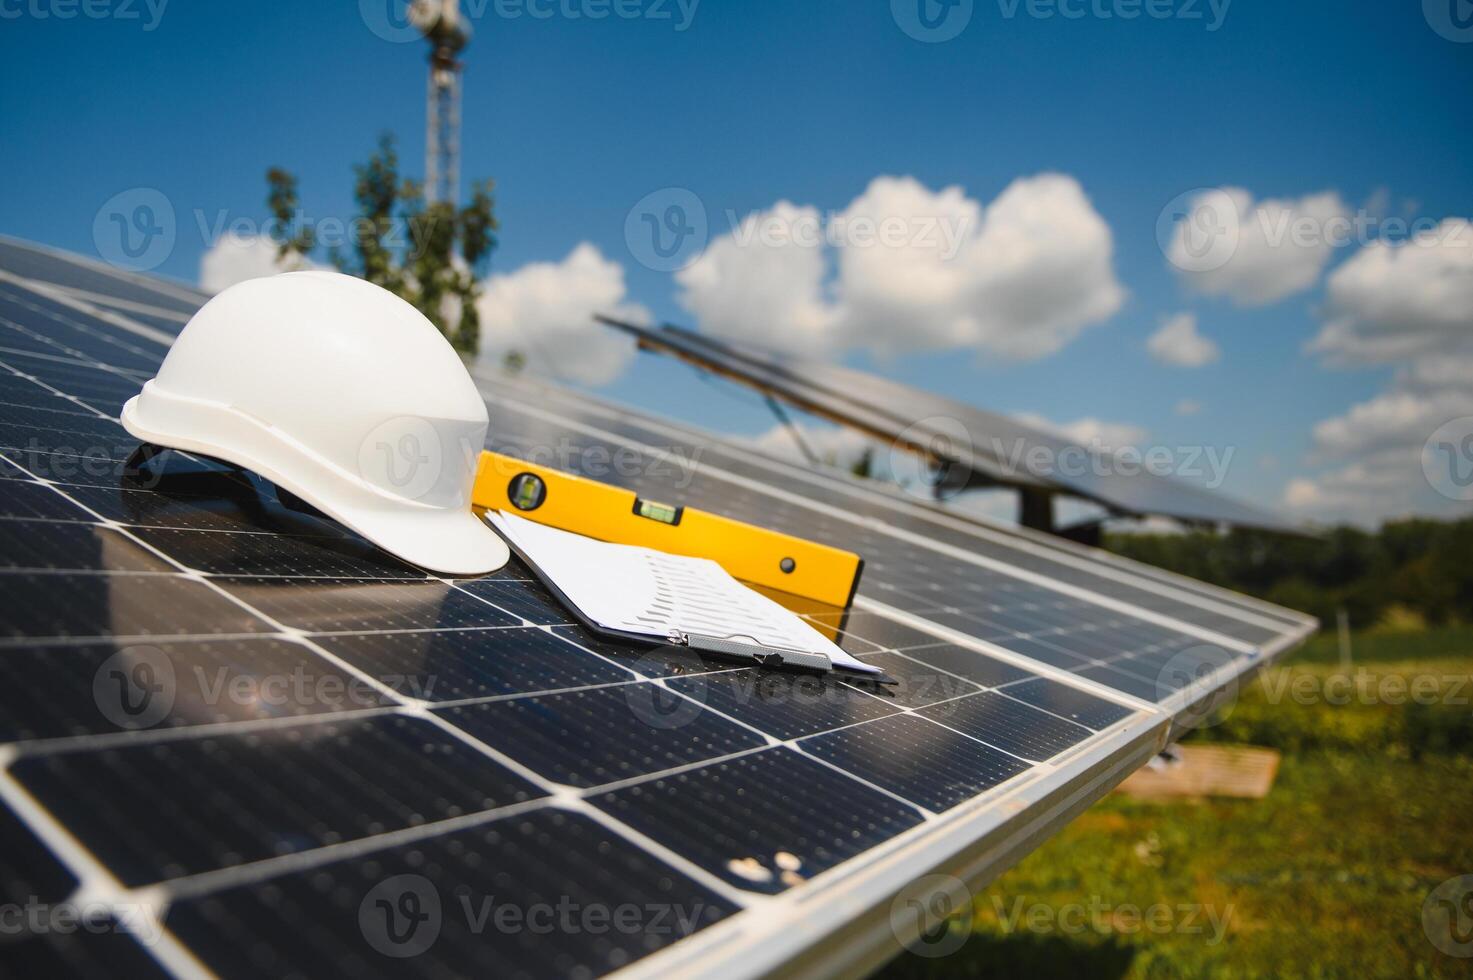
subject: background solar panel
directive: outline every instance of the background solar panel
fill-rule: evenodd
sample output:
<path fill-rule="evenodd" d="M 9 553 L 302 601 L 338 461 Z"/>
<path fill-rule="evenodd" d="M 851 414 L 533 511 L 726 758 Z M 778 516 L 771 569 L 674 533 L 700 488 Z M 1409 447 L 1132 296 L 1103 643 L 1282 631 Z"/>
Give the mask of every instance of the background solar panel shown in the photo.
<path fill-rule="evenodd" d="M 127 967 L 226 975 L 360 973 L 425 976 L 515 971 L 597 974 L 674 955 L 748 971 L 778 964 L 912 877 L 1022 820 L 1066 820 L 1161 746 L 1170 718 L 1154 706 L 1160 661 L 1206 643 L 1237 672 L 1306 624 L 1092 556 L 1084 560 L 982 527 L 960 538 L 921 507 L 711 442 L 582 398 L 511 381 L 491 388 L 494 448 L 560 452 L 566 468 L 853 548 L 869 559 L 860 608 L 845 619 L 813 612 L 849 651 L 882 665 L 898 684 L 766 673 L 666 650 L 617 644 L 586 635 L 518 563 L 476 582 L 427 576 L 337 525 L 284 508 L 259 479 L 218 463 L 169 452 L 138 472 L 125 465 L 137 443 L 114 421 L 123 402 L 152 374 L 165 348 L 72 295 L 63 301 L 11 279 L 0 280 L 0 653 L 12 681 L 0 693 L 0 821 L 5 875 L 47 902 L 95 900 L 123 930 L 31 939 L 0 956 L 7 967 L 86 975 Z M 462 911 L 483 898 L 522 910 L 559 906 L 636 910 L 634 931 L 496 929 Z M 123 302 L 161 304 L 180 289 L 141 285 L 14 247 L 0 250 L 0 266 L 91 292 L 113 287 Z M 783 927 L 782 903 L 818 890 L 847 891 L 849 905 L 804 905 L 810 938 Z M 140 910 L 167 917 L 162 931 L 139 928 Z M 682 470 L 671 449 L 702 461 Z"/>
<path fill-rule="evenodd" d="M 1114 511 L 1136 515 L 1169 515 L 1187 520 L 1229 524 L 1295 533 L 1295 527 L 1271 514 L 1191 483 L 1166 477 L 1139 466 L 1066 467 L 1053 464 L 1083 450 L 1080 446 L 1010 418 L 837 364 L 797 359 L 771 350 L 722 340 L 673 326 L 654 329 L 612 320 L 607 322 L 635 336 L 647 347 L 667 352 L 780 397 L 800 407 L 854 424 L 869 432 L 919 447 L 944 446 L 946 458 L 994 484 L 1053 488 L 1101 503 Z M 1034 463 L 1031 449 L 1047 449 L 1046 464 Z M 1082 458 L 1110 458 L 1110 451 L 1090 450 Z"/>

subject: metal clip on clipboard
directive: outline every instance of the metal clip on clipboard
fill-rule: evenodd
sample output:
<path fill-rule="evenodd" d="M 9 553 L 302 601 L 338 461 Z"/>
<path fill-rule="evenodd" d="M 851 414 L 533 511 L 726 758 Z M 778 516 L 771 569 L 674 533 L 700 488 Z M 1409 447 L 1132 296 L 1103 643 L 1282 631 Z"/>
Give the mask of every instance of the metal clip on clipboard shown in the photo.
<path fill-rule="evenodd" d="M 760 666 L 777 668 L 782 667 L 825 673 L 832 671 L 834 666 L 830 658 L 823 653 L 792 649 L 785 649 L 761 644 L 755 638 L 747 636 L 736 636 L 724 638 L 696 633 L 676 632 L 677 643 L 695 651 L 719 656 L 752 660 Z"/>

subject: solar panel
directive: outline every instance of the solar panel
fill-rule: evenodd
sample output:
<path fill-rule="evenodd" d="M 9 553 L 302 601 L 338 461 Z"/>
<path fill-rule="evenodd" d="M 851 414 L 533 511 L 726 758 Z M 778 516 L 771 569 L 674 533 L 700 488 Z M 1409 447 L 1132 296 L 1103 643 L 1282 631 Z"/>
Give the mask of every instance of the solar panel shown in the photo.
<path fill-rule="evenodd" d="M 470 975 L 719 969 L 753 975 L 802 962 L 857 971 L 896 951 L 887 903 L 913 879 L 939 869 L 982 879 L 998 872 L 1156 753 L 1205 687 L 1182 688 L 1204 664 L 1216 687 L 1276 656 L 1314 628 L 1305 617 L 1098 554 L 955 518 L 858 482 L 804 471 L 695 431 L 564 390 L 497 376 L 480 379 L 492 415 L 491 447 L 862 552 L 869 562 L 853 612 L 807 614 L 853 654 L 881 665 L 896 684 L 767 672 L 589 636 L 518 563 L 476 581 L 427 576 L 337 525 L 282 506 L 259 478 L 212 461 L 169 452 L 141 470 L 127 464 L 136 443 L 115 421 L 122 404 L 153 373 L 167 343 L 75 292 L 114 288 L 88 265 L 38 270 L 33 251 L 4 243 L 0 294 L 0 651 L 12 680 L 0 692 L 0 874 L 11 902 L 96 903 L 119 930 L 44 932 L 0 948 L 0 964 L 27 973 Z M 25 284 L 39 271 L 74 290 L 64 296 Z"/>
<path fill-rule="evenodd" d="M 839 365 L 798 359 L 749 345 L 721 341 L 674 326 L 652 329 L 611 319 L 603 321 L 635 336 L 642 347 L 666 352 L 752 386 L 805 409 L 946 462 L 969 485 L 1059 490 L 1098 503 L 1114 513 L 1130 516 L 1164 515 L 1194 522 L 1216 523 L 1300 534 L 1301 529 L 1265 511 L 1182 480 L 1159 474 L 1138 462 L 1118 462 L 1114 453 L 1099 447 L 1085 447 L 1005 416 Z"/>
<path fill-rule="evenodd" d="M 181 326 L 180 315 L 186 318 L 209 298 L 209 294 L 189 286 L 123 270 L 69 253 L 60 252 L 37 244 L 0 235 L 0 269 L 29 283 L 34 287 L 53 286 L 110 308 L 145 311 L 142 315 L 172 326 L 172 332 L 177 333 Z"/>

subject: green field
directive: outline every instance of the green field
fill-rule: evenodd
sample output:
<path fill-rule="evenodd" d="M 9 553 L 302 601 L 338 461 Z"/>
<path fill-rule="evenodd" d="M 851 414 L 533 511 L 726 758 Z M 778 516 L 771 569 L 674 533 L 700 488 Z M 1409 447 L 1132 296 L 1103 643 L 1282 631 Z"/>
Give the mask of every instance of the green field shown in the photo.
<path fill-rule="evenodd" d="M 1284 753 L 1277 781 L 1267 799 L 1147 803 L 1112 794 L 973 900 L 971 913 L 952 922 L 952 941 L 965 937 L 958 950 L 934 959 L 907 953 L 891 963 L 881 976 L 1168 977 L 1473 977 L 1473 960 L 1439 952 L 1423 926 L 1423 903 L 1437 885 L 1473 869 L 1473 628 L 1453 627 L 1413 632 L 1371 632 L 1355 635 L 1350 671 L 1342 671 L 1334 635 L 1322 636 L 1245 687 L 1233 704 L 1189 740 L 1270 746 Z"/>

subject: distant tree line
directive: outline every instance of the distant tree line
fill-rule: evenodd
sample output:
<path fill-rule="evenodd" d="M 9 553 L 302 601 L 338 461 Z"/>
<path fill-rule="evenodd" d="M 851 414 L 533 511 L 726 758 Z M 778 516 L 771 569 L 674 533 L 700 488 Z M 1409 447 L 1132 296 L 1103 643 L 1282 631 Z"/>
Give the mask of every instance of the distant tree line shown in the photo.
<path fill-rule="evenodd" d="M 1337 609 L 1345 608 L 1353 627 L 1368 627 L 1382 621 L 1393 608 L 1418 614 L 1429 623 L 1473 622 L 1473 518 L 1450 522 L 1416 519 L 1388 522 L 1377 533 L 1341 526 L 1314 540 L 1238 530 L 1222 535 L 1202 531 L 1180 535 L 1106 534 L 1104 547 L 1125 556 L 1318 616 L 1326 626 L 1334 625 Z"/>

